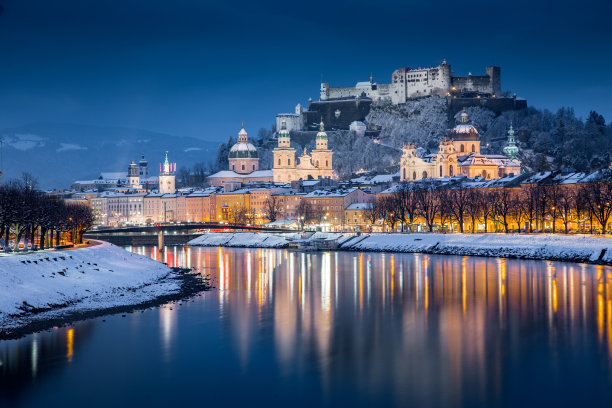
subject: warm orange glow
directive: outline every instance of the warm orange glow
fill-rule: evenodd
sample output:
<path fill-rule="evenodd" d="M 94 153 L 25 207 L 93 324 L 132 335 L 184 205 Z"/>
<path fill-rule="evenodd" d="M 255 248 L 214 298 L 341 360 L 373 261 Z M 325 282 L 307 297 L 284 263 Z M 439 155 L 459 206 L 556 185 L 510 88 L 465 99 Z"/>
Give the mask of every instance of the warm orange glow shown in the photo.
<path fill-rule="evenodd" d="M 69 328 L 66 334 L 67 358 L 67 361 L 70 362 L 72 361 L 73 353 L 74 333 L 74 328 Z"/>

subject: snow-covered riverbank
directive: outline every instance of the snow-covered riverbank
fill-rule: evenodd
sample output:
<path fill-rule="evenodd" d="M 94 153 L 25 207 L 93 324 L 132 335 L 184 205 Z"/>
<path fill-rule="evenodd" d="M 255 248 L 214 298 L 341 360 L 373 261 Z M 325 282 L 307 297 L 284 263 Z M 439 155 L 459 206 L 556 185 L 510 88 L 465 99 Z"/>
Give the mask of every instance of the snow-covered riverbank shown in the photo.
<path fill-rule="evenodd" d="M 35 323 L 57 321 L 70 316 L 74 317 L 98 310 L 103 310 L 143 304 L 165 296 L 181 294 L 183 275 L 152 259 L 126 251 L 107 242 L 88 247 L 69 250 L 48 251 L 0 257 L 0 337 L 10 335 L 21 328 Z"/>
<path fill-rule="evenodd" d="M 568 236 L 555 235 L 489 234 L 363 234 L 359 236 L 352 234 L 328 233 L 317 233 L 308 239 L 324 239 L 335 240 L 340 250 L 402 252 L 416 252 L 438 254 L 484 256 L 555 260 L 581 262 L 592 262 L 612 264 L 612 239 L 603 237 L 574 235 Z M 289 234 L 241 233 L 209 233 L 190 241 L 188 245 L 203 246 L 285 248 L 293 241 L 303 238 L 300 233 Z"/>

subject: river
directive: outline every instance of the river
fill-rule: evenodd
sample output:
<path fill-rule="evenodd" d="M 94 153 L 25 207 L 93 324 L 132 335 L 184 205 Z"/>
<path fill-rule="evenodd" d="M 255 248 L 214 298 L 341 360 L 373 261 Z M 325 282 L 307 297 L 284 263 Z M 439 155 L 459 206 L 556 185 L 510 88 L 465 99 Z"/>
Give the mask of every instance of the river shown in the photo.
<path fill-rule="evenodd" d="M 133 313 L 96 318 L 14 340 L 0 342 L 0 407 L 84 406 L 227 406 L 305 407 L 322 406 L 585 406 L 612 403 L 612 267 L 554 262 L 436 255 L 335 252 L 302 253 L 289 250 L 168 247 L 161 256 L 169 265 L 192 267 L 211 278 L 214 289 L 184 301 Z M 158 254 L 153 247 L 126 247 L 132 251 L 154 257 Z"/>

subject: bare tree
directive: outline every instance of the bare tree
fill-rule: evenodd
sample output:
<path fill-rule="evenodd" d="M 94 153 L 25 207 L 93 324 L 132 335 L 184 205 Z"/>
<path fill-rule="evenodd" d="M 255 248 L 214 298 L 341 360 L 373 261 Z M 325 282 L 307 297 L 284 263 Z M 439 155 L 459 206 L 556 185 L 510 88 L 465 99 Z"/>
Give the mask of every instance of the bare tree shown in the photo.
<path fill-rule="evenodd" d="M 269 196 L 264 203 L 264 214 L 267 220 L 271 222 L 276 221 L 279 215 L 281 209 L 278 200 L 277 196 Z"/>
<path fill-rule="evenodd" d="M 495 190 L 491 192 L 490 196 L 492 203 L 492 215 L 497 222 L 502 224 L 506 233 L 510 232 L 509 231 L 509 218 L 511 214 L 512 200 L 512 193 L 510 189 L 502 187 Z"/>
<path fill-rule="evenodd" d="M 440 204 L 435 189 L 435 185 L 430 181 L 425 181 L 418 186 L 414 191 L 415 197 L 418 204 L 418 214 L 423 217 L 427 226 L 429 232 L 433 232 L 434 223 L 440 208 Z"/>

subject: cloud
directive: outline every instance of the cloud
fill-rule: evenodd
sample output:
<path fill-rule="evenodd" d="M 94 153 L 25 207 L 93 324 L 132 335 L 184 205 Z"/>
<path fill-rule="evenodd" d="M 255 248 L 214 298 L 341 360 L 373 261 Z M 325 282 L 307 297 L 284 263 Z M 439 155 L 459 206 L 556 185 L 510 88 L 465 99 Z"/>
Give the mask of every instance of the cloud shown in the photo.
<path fill-rule="evenodd" d="M 77 144 L 64 143 L 60 143 L 61 147 L 57 149 L 56 148 L 56 152 L 70 151 L 87 150 L 87 147 L 84 147 Z"/>
<path fill-rule="evenodd" d="M 189 147 L 184 150 L 184 152 L 197 151 L 201 151 L 202 149 L 198 147 Z"/>
<path fill-rule="evenodd" d="M 17 134 L 12 135 L 4 135 L 4 141 L 7 145 L 12 147 L 18 150 L 25 151 L 38 147 L 42 147 L 45 145 L 43 137 L 33 134 Z"/>

